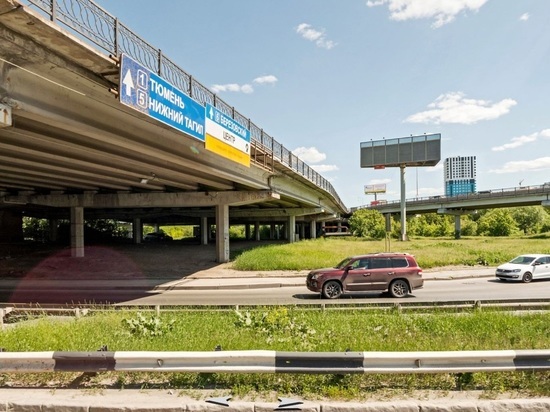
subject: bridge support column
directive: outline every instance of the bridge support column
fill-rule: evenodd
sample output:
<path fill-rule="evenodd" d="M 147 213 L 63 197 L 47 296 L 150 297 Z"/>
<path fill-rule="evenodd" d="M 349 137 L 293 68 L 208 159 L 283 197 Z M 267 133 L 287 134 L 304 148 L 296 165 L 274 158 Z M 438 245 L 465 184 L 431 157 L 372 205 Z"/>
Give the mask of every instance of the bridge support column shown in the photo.
<path fill-rule="evenodd" d="M 220 204 L 215 206 L 216 224 L 216 250 L 217 262 L 222 263 L 228 262 L 230 258 L 229 233 L 229 208 L 228 204 Z"/>
<path fill-rule="evenodd" d="M 296 239 L 296 228 L 295 230 L 296 222 L 296 216 L 292 215 L 288 217 L 287 226 L 288 226 L 287 230 L 288 238 L 289 243 L 294 243 Z"/>
<path fill-rule="evenodd" d="M 133 243 L 136 244 L 140 244 L 142 240 L 143 227 L 140 218 L 134 218 L 132 224 L 132 235 Z"/>
<path fill-rule="evenodd" d="M 401 194 L 401 230 L 400 241 L 407 241 L 408 239 L 407 233 L 406 210 L 406 193 L 405 170 L 405 166 L 401 164 L 400 168 L 400 172 Z"/>
<path fill-rule="evenodd" d="M 251 237 L 251 227 L 249 223 L 248 223 L 246 224 L 245 225 L 245 240 L 249 240 Z"/>
<path fill-rule="evenodd" d="M 300 239 L 305 239 L 305 222 L 303 222 L 299 225 Z"/>
<path fill-rule="evenodd" d="M 52 242 L 56 242 L 58 239 L 58 223 L 59 223 L 58 219 L 52 219 L 49 219 L 49 240 Z"/>
<path fill-rule="evenodd" d="M 444 208 L 441 208 L 437 210 L 437 214 L 442 214 L 453 215 L 455 219 L 455 226 L 454 235 L 455 239 L 460 239 L 461 235 L 461 215 L 469 213 L 473 213 L 472 211 L 458 210 L 460 209 L 454 210 L 452 210 Z"/>
<path fill-rule="evenodd" d="M 459 215 L 455 215 L 455 231 L 454 235 L 455 239 L 460 239 L 461 235 L 461 216 Z"/>
<path fill-rule="evenodd" d="M 208 217 L 201 217 L 200 222 L 200 237 L 201 245 L 208 245 L 209 233 Z"/>
<path fill-rule="evenodd" d="M 316 228 L 317 222 L 314 220 L 310 222 L 310 235 L 311 239 L 316 239 L 317 237 L 317 233 Z"/>
<path fill-rule="evenodd" d="M 70 227 L 71 231 L 70 235 L 71 241 L 71 257 L 84 257 L 84 207 L 70 207 Z"/>
<path fill-rule="evenodd" d="M 23 241 L 22 216 L 22 212 L 7 209 L 3 210 L 0 209 L 0 241 L 11 242 L 16 242 Z"/>
<path fill-rule="evenodd" d="M 258 221 L 256 221 L 254 225 L 254 237 L 256 241 L 260 241 L 260 222 Z"/>

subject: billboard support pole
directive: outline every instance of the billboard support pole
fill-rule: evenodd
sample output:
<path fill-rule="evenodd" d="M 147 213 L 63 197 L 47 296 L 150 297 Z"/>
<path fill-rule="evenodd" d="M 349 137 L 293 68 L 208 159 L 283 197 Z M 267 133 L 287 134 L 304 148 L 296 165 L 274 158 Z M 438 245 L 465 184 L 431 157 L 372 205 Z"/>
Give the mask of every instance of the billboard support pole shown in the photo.
<path fill-rule="evenodd" d="M 406 218 L 406 194 L 405 171 L 405 165 L 400 165 L 400 172 L 401 194 L 401 200 L 400 204 L 401 212 L 401 241 L 407 241 Z"/>

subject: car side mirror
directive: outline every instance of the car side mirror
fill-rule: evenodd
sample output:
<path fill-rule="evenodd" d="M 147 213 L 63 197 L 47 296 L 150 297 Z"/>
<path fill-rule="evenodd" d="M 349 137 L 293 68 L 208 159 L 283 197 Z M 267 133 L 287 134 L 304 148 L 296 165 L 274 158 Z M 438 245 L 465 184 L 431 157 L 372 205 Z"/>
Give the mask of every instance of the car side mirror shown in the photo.
<path fill-rule="evenodd" d="M 345 272 L 347 272 L 352 269 L 353 269 L 352 265 L 349 265 L 345 267 Z"/>

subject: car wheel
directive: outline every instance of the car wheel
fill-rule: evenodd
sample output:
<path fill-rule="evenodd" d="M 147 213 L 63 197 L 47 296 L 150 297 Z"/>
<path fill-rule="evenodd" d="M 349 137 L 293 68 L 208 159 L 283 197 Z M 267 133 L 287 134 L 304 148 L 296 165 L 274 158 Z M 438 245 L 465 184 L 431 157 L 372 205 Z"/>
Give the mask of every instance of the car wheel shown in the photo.
<path fill-rule="evenodd" d="M 409 290 L 409 288 L 407 282 L 403 280 L 399 279 L 392 282 L 389 287 L 389 292 L 392 297 L 396 298 L 400 298 L 404 297 L 408 294 Z"/>
<path fill-rule="evenodd" d="M 529 272 L 525 272 L 522 278 L 522 280 L 524 283 L 528 283 L 531 282 L 532 278 L 532 274 Z"/>
<path fill-rule="evenodd" d="M 322 294 L 323 297 L 329 299 L 335 299 L 341 296 L 343 292 L 342 287 L 340 283 L 336 281 L 328 281 L 323 285 Z"/>

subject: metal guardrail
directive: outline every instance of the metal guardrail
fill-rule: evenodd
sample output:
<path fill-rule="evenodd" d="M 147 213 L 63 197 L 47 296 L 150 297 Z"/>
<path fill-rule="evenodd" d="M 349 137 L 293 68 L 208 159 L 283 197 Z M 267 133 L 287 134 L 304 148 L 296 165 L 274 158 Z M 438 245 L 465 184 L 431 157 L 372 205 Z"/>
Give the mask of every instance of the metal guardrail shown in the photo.
<path fill-rule="evenodd" d="M 540 298 L 527 299 L 442 301 L 427 302 L 417 301 L 362 303 L 351 300 L 347 302 L 337 302 L 301 303 L 293 305 L 294 309 L 308 311 L 359 311 L 404 312 L 417 314 L 438 313 L 458 313 L 487 310 L 492 311 L 521 313 L 546 312 L 550 311 L 550 299 Z M 29 315 L 48 316 L 73 316 L 77 318 L 96 312 L 105 312 L 123 310 L 135 310 L 135 306 L 120 305 L 116 306 L 95 304 L 61 305 L 27 304 L 0 304 L 0 329 L 12 325 L 17 325 L 19 315 L 25 320 Z M 275 304 L 199 305 L 140 305 L 139 310 L 147 312 L 154 312 L 159 316 L 161 312 L 204 311 L 231 311 L 254 310 L 284 306 L 288 305 Z"/>
<path fill-rule="evenodd" d="M 161 50 L 155 48 L 132 31 L 117 19 L 91 0 L 20 0 L 30 5 L 36 7 L 53 22 L 67 27 L 96 47 L 114 56 L 119 56 L 124 53 L 145 66 L 203 105 L 209 103 L 238 122 L 246 126 L 250 130 L 252 143 L 270 153 L 276 161 L 294 171 L 331 195 L 343 209 L 348 210 L 328 180 L 323 177 L 255 124 L 248 118 L 240 113 L 193 77 L 164 55 Z"/>
<path fill-rule="evenodd" d="M 0 373 L 74 372 L 101 372 L 105 371 L 136 372 L 237 373 L 292 373 L 315 374 L 393 374 L 492 372 L 517 371 L 550 371 L 550 350 L 443 351 L 435 352 L 285 352 L 262 350 L 246 351 L 183 352 L 132 352 L 128 351 L 62 352 L 0 352 Z"/>

